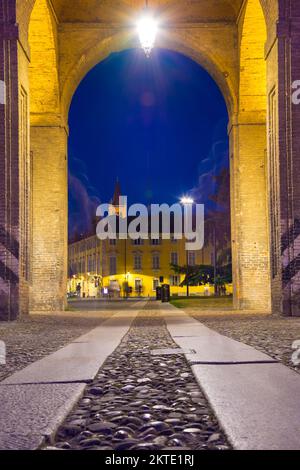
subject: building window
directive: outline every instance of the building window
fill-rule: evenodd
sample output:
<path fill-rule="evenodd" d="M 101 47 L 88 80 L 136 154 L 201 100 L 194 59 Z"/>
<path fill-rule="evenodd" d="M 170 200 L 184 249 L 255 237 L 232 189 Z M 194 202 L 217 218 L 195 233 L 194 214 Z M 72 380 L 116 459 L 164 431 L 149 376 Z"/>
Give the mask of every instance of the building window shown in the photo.
<path fill-rule="evenodd" d="M 138 246 L 143 245 L 143 241 L 144 243 L 143 239 L 139 238 L 139 239 L 132 240 L 133 245 Z"/>
<path fill-rule="evenodd" d="M 117 260 L 115 256 L 111 256 L 110 259 L 110 275 L 116 275 L 117 273 Z"/>
<path fill-rule="evenodd" d="M 139 294 L 143 293 L 142 292 L 142 280 L 140 279 L 135 279 L 135 291 Z"/>
<path fill-rule="evenodd" d="M 175 238 L 174 234 L 171 234 L 171 243 L 177 243 L 177 239 Z"/>
<path fill-rule="evenodd" d="M 116 246 L 116 239 L 110 239 L 109 241 L 111 246 Z"/>
<path fill-rule="evenodd" d="M 81 262 L 80 267 L 80 272 L 81 274 L 85 273 L 86 269 L 85 268 L 86 262 L 85 264 L 85 260 L 86 259 L 82 258 L 80 264 Z"/>
<path fill-rule="evenodd" d="M 155 270 L 159 270 L 160 268 L 160 256 L 158 254 L 154 254 L 156 255 L 153 255 L 152 260 L 152 268 Z"/>
<path fill-rule="evenodd" d="M 171 254 L 171 264 L 176 265 L 178 265 L 178 253 L 174 252 L 172 253 Z"/>
<path fill-rule="evenodd" d="M 155 278 L 154 280 L 153 278 L 153 284 L 152 282 L 153 287 L 153 291 L 156 291 L 157 287 L 159 287 L 159 279 Z"/>
<path fill-rule="evenodd" d="M 196 253 L 194 252 L 190 252 L 189 250 L 188 255 L 188 265 L 191 266 L 195 266 L 196 264 Z"/>
<path fill-rule="evenodd" d="M 151 239 L 150 241 L 151 245 L 155 246 L 159 246 L 160 244 L 160 239 Z"/>
<path fill-rule="evenodd" d="M 180 276 L 176 275 L 171 275 L 170 278 L 170 285 L 173 286 L 179 286 L 180 284 Z"/>
<path fill-rule="evenodd" d="M 142 257 L 139 255 L 135 255 L 134 258 L 134 270 L 141 270 L 142 268 Z"/>

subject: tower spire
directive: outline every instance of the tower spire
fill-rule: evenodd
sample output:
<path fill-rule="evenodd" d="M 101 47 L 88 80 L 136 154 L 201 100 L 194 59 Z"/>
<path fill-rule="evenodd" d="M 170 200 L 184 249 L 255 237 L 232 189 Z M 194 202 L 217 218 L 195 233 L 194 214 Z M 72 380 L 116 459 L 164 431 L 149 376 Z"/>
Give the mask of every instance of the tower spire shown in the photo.
<path fill-rule="evenodd" d="M 112 204 L 116 207 L 120 206 L 119 205 L 119 198 L 121 195 L 121 188 L 119 180 L 119 179 L 117 176 L 115 187 L 113 198 L 112 200 Z"/>

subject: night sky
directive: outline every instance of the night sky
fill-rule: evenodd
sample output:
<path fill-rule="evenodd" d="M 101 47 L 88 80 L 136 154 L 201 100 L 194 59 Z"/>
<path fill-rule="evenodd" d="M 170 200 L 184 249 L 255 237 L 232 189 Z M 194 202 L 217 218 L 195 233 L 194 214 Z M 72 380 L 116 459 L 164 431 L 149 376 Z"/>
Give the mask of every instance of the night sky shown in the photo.
<path fill-rule="evenodd" d="M 69 121 L 70 128 L 69 147 L 69 233 L 83 232 L 89 228 L 91 218 L 100 202 L 109 202 L 112 196 L 116 180 L 119 179 L 123 194 L 128 196 L 129 203 L 175 203 L 183 194 L 197 195 L 198 202 L 207 203 L 214 190 L 213 175 L 219 173 L 221 169 L 228 166 L 228 143 L 227 130 L 228 116 L 225 102 L 219 89 L 207 72 L 196 63 L 181 54 L 165 50 L 156 49 L 148 60 L 142 50 L 129 50 L 111 55 L 95 67 L 83 80 L 75 93 L 70 110 Z"/>

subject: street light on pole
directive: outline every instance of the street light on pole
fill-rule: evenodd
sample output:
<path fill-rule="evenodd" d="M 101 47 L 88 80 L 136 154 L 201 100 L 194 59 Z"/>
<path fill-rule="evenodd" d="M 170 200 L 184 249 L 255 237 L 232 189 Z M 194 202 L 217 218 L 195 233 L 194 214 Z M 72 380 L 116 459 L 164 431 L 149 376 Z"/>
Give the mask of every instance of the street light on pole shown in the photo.
<path fill-rule="evenodd" d="M 186 249 L 186 270 L 187 288 L 187 297 L 189 297 L 189 259 L 188 252 Z M 181 201 L 180 201 L 183 206 L 183 207 L 190 206 L 194 204 L 194 200 L 190 197 L 185 196 L 181 198 Z"/>
<path fill-rule="evenodd" d="M 181 198 L 181 204 L 185 206 L 186 205 L 191 205 L 195 202 L 194 201 L 192 198 L 184 196 L 184 197 Z"/>

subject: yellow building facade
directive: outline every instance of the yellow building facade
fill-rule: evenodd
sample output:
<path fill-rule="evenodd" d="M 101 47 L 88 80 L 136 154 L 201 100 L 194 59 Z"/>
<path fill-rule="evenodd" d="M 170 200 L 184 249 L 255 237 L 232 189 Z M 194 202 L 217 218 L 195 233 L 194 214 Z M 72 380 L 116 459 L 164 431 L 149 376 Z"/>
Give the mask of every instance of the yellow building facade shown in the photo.
<path fill-rule="evenodd" d="M 202 250 L 185 252 L 185 239 L 177 240 L 173 239 L 123 240 L 116 239 L 101 241 L 96 235 L 69 245 L 69 268 L 68 291 L 71 296 L 72 293 L 85 298 L 98 297 L 125 297 L 130 289 L 129 297 L 156 297 L 156 287 L 169 283 L 172 296 L 186 296 L 186 286 L 180 287 L 181 283 L 184 279 L 184 275 L 178 275 L 171 269 L 171 264 L 186 265 L 193 266 L 203 264 L 208 265 L 212 264 L 213 254 L 212 247 L 206 247 Z M 190 295 L 197 295 L 208 296 L 214 294 L 214 287 L 209 285 L 203 286 L 189 286 Z M 232 285 L 226 287 L 227 294 L 232 294 Z"/>
<path fill-rule="evenodd" d="M 103 274 L 103 260 L 102 243 L 95 235 L 70 244 L 68 251 L 68 284 L 67 289 L 69 295 L 76 294 L 82 297 L 99 297 L 101 294 L 101 290 Z"/>

